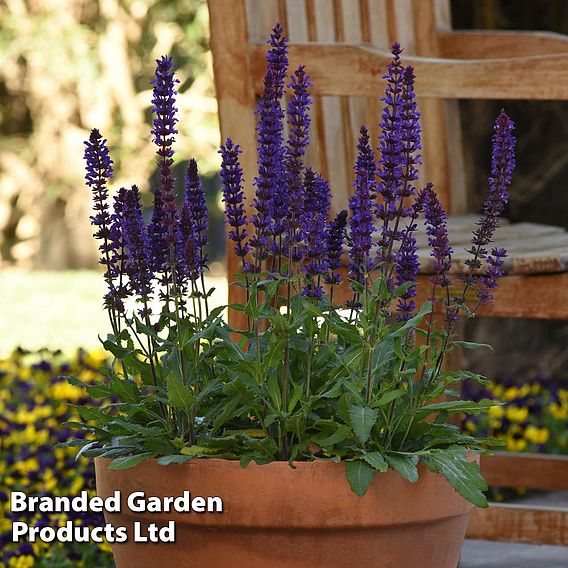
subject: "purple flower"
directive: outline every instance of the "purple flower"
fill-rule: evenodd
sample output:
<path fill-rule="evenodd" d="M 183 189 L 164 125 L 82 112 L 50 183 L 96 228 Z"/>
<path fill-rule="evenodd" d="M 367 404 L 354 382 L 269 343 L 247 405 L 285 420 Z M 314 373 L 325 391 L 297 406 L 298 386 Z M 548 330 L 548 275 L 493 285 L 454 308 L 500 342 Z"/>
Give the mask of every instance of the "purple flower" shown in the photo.
<path fill-rule="evenodd" d="M 301 219 L 303 238 L 305 245 L 305 252 L 304 256 L 307 262 L 302 268 L 305 274 L 306 284 L 302 294 L 309 297 L 318 298 L 323 297 L 323 288 L 320 284 L 320 279 L 328 273 L 328 264 L 326 259 L 328 234 L 327 221 L 330 205 L 330 192 L 329 183 L 319 175 L 315 174 L 311 168 L 306 168 L 304 176 L 304 184 L 305 198 L 303 214 Z"/>
<path fill-rule="evenodd" d="M 283 123 L 284 113 L 279 103 L 283 95 L 284 85 L 288 62 L 287 57 L 287 41 L 282 29 L 278 23 L 274 28 L 269 41 L 270 48 L 267 57 L 267 68 L 264 78 L 264 90 L 257 107 L 258 123 L 257 127 L 258 175 L 255 179 L 256 193 L 253 203 L 257 212 L 251 220 L 255 228 L 255 233 L 250 242 L 254 250 L 256 269 L 260 269 L 260 263 L 269 256 L 270 235 L 274 232 L 272 228 L 275 196 L 282 191 L 279 186 L 284 183 L 283 168 Z"/>
<path fill-rule="evenodd" d="M 446 277 L 451 266 L 451 255 L 454 249 L 450 248 L 447 227 L 447 217 L 445 212 L 440 203 L 437 195 L 433 188 L 432 184 L 428 184 L 419 198 L 423 203 L 425 219 L 426 219 L 426 232 L 428 236 L 428 244 L 432 250 L 430 254 L 434 257 L 435 261 L 434 266 L 435 275 L 432 280 L 433 284 L 441 286 L 443 288 L 447 288 L 451 285 L 451 281 Z"/>
<path fill-rule="evenodd" d="M 192 158 L 189 162 L 185 180 L 186 194 L 185 198 L 192 224 L 194 225 L 199 252 L 201 268 L 206 268 L 207 262 L 207 256 L 204 252 L 204 248 L 208 243 L 208 238 L 207 234 L 208 228 L 207 208 L 205 196 L 198 172 L 197 162 Z"/>
<path fill-rule="evenodd" d="M 186 201 L 182 204 L 179 227 L 179 238 L 177 252 L 179 256 L 178 261 L 178 266 L 183 280 L 188 279 L 193 282 L 198 279 L 202 273 L 204 268 L 202 257 L 200 242 L 200 236 L 192 212 L 190 204 Z"/>
<path fill-rule="evenodd" d="M 417 251 L 416 240 L 413 234 L 416 229 L 415 218 L 409 224 L 403 237 L 400 248 L 396 256 L 395 264 L 396 272 L 396 283 L 398 286 L 406 284 L 412 284 L 401 295 L 398 301 L 397 306 L 399 313 L 397 317 L 400 320 L 409 320 L 416 306 L 413 299 L 416 295 L 416 280 L 419 270 L 419 265 Z"/>
<path fill-rule="evenodd" d="M 89 140 L 85 142 L 85 149 L 84 158 L 86 162 L 86 185 L 92 189 L 94 215 L 90 217 L 92 223 L 95 228 L 94 237 L 102 242 L 98 247 L 101 254 L 99 262 L 105 266 L 105 272 L 104 277 L 108 286 L 108 290 L 105 296 L 105 308 L 122 311 L 122 303 L 113 281 L 119 273 L 119 253 L 116 242 L 113 238 L 113 221 L 109 210 L 107 180 L 113 177 L 112 163 L 106 141 L 97 129 L 93 129 L 90 134 Z"/>
<path fill-rule="evenodd" d="M 472 243 L 473 247 L 469 251 L 474 257 L 466 261 L 472 270 L 479 269 L 481 265 L 481 259 L 485 258 L 487 254 L 486 246 L 491 242 L 495 231 L 499 224 L 500 217 L 508 200 L 508 187 L 511 181 L 512 172 L 515 166 L 515 146 L 516 140 L 513 134 L 514 124 L 503 110 L 495 121 L 494 134 L 492 140 L 492 153 L 491 176 L 489 180 L 489 192 L 482 209 L 482 217 L 478 223 L 479 227 L 474 232 Z"/>
<path fill-rule="evenodd" d="M 465 261 L 471 271 L 463 278 L 467 285 L 471 284 L 476 285 L 477 279 L 475 272 L 481 268 L 483 258 L 489 262 L 487 246 L 492 240 L 494 233 L 498 226 L 503 211 L 508 201 L 508 188 L 510 184 L 513 170 L 515 166 L 515 149 L 516 139 L 513 134 L 514 124 L 505 112 L 501 111 L 500 115 L 496 119 L 492 141 L 492 152 L 491 175 L 489 179 L 489 192 L 482 209 L 482 216 L 478 224 L 478 228 L 473 232 L 472 245 L 468 251 L 473 257 Z M 483 291 L 484 286 L 483 282 L 478 292 L 481 294 L 478 299 L 483 303 L 488 300 L 487 293 Z M 492 260 L 498 262 L 499 255 L 494 254 Z"/>
<path fill-rule="evenodd" d="M 504 275 L 502 268 L 504 262 L 504 258 L 507 256 L 505 248 L 493 248 L 490 255 L 486 256 L 487 268 L 483 274 L 478 277 L 477 284 L 478 301 L 481 303 L 487 303 L 494 299 L 490 291 L 497 289 L 497 280 Z"/>
<path fill-rule="evenodd" d="M 153 263 L 156 271 L 163 271 L 167 266 L 172 273 L 176 267 L 170 266 L 174 261 L 168 253 L 175 246 L 178 221 L 178 216 L 174 193 L 174 181 L 172 170 L 174 151 L 172 147 L 177 133 L 176 124 L 177 123 L 175 101 L 176 92 L 175 85 L 179 82 L 174 75 L 175 66 L 171 57 L 163 56 L 157 60 L 156 76 L 152 81 L 153 88 L 152 111 L 154 115 L 152 133 L 154 142 L 157 147 L 159 178 L 159 185 L 155 192 L 153 216 L 149 229 L 152 249 Z"/>
<path fill-rule="evenodd" d="M 281 193 L 276 203 L 279 207 L 283 207 L 282 211 L 275 209 L 275 219 L 283 219 L 282 228 L 288 231 L 287 246 L 296 246 L 300 236 L 298 232 L 303 204 L 303 194 L 302 175 L 304 167 L 303 160 L 309 141 L 310 118 L 309 109 L 312 102 L 308 90 L 312 85 L 309 77 L 305 72 L 304 66 L 300 66 L 290 78 L 289 86 L 293 93 L 288 104 L 288 122 L 289 132 L 286 151 L 285 162 L 286 169 L 285 176 L 285 183 L 280 188 Z M 281 254 L 287 254 L 284 249 Z"/>
<path fill-rule="evenodd" d="M 385 93 L 381 100 L 384 104 L 380 125 L 379 150 L 380 154 L 378 175 L 380 179 L 378 186 L 378 190 L 383 199 L 383 203 L 379 204 L 377 209 L 379 217 L 387 222 L 395 216 L 395 201 L 398 196 L 402 174 L 401 162 L 402 150 L 402 128 L 401 105 L 401 95 L 403 88 L 402 82 L 404 69 L 400 61 L 401 47 L 396 41 L 392 46 L 391 52 L 394 60 L 387 67 L 387 74 L 383 77 L 386 81 Z"/>
<path fill-rule="evenodd" d="M 417 166 L 421 164 L 421 156 L 415 153 L 421 149 L 421 141 L 420 114 L 417 109 L 417 105 L 414 90 L 414 80 L 415 82 L 414 70 L 412 66 L 408 66 L 403 70 L 402 91 L 400 98 L 401 138 L 402 145 L 401 160 L 401 187 L 398 193 L 400 198 L 405 198 L 414 195 L 415 189 L 413 184 L 419 177 Z"/>
<path fill-rule="evenodd" d="M 243 178 L 243 172 L 238 157 L 241 152 L 239 145 L 234 145 L 229 137 L 226 142 L 225 146 L 221 146 L 220 152 L 222 156 L 222 162 L 220 175 L 221 179 L 226 220 L 230 228 L 228 235 L 229 239 L 235 243 L 234 252 L 237 256 L 242 258 L 243 262 L 250 250 L 249 244 L 245 241 L 248 235 L 246 228 L 248 223 L 245 211 L 244 200 L 245 198 L 242 186 Z"/>
<path fill-rule="evenodd" d="M 356 180 L 354 184 L 355 190 L 349 201 L 350 214 L 349 219 L 349 247 L 350 263 L 349 272 L 351 279 L 363 283 L 365 273 L 371 268 L 370 259 L 370 253 L 373 245 L 372 235 L 375 230 L 373 223 L 373 211 L 371 195 L 371 189 L 374 183 L 375 167 L 374 160 L 371 159 L 372 153 L 367 130 L 363 125 L 360 130 L 360 136 L 358 144 L 358 155 L 355 166 Z"/>
<path fill-rule="evenodd" d="M 122 193 L 123 203 L 122 232 L 124 247 L 125 264 L 124 269 L 128 276 L 131 289 L 143 300 L 147 300 L 152 291 L 152 280 L 153 276 L 147 231 L 144 225 L 140 203 L 140 192 L 135 184 L 130 190 L 124 188 Z M 145 309 L 140 312 L 142 316 L 149 315 L 149 311 Z"/>
<path fill-rule="evenodd" d="M 331 223 L 329 227 L 327 242 L 327 262 L 330 273 L 325 278 L 325 283 L 332 285 L 337 285 L 341 283 L 341 274 L 335 273 L 341 266 L 341 259 L 343 252 L 343 245 L 345 238 L 347 219 L 347 210 L 342 210 Z"/>
<path fill-rule="evenodd" d="M 114 309 L 120 313 L 124 313 L 124 305 L 123 300 L 129 296 L 129 292 L 128 287 L 123 280 L 123 269 L 125 261 L 124 250 L 123 227 L 123 221 L 124 203 L 126 188 L 120 188 L 113 199 L 113 212 L 111 216 L 111 224 L 109 236 L 112 246 L 111 264 L 113 268 L 113 280 L 104 299 L 105 306 Z"/>

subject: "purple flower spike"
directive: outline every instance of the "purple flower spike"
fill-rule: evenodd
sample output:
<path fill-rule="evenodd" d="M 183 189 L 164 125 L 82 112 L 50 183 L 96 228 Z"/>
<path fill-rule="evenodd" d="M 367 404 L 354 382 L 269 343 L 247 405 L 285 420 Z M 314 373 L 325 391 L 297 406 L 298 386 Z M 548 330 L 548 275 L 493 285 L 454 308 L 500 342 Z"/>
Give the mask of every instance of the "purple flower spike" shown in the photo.
<path fill-rule="evenodd" d="M 347 210 L 342 210 L 331 223 L 329 229 L 327 243 L 327 262 L 330 273 L 325 278 L 325 282 L 330 285 L 337 285 L 341 283 L 341 274 L 334 272 L 341 267 L 341 259 L 343 252 L 343 246 L 345 238 L 347 221 Z"/>
<path fill-rule="evenodd" d="M 373 210 L 370 190 L 374 185 L 375 166 L 374 161 L 369 158 L 372 154 L 367 129 L 362 125 L 358 146 L 358 155 L 355 167 L 356 176 L 355 191 L 349 202 L 350 211 L 349 222 L 350 267 L 349 272 L 351 279 L 363 283 L 365 273 L 371 268 L 370 261 L 370 255 L 373 244 L 372 235 L 375 230 L 373 223 Z"/>
<path fill-rule="evenodd" d="M 284 113 L 280 105 L 280 100 L 283 96 L 284 84 L 288 64 L 287 53 L 287 41 L 282 29 L 278 23 L 274 28 L 269 42 L 270 48 L 267 58 L 267 68 L 264 78 L 264 91 L 259 102 L 256 112 L 258 116 L 257 134 L 258 144 L 258 175 L 255 179 L 256 193 L 253 203 L 256 209 L 256 213 L 251 220 L 255 228 L 255 233 L 250 243 L 254 250 L 257 271 L 259 270 L 261 262 L 269 256 L 270 237 L 273 232 L 274 198 L 282 192 L 280 185 L 284 183 L 283 168 L 283 125 Z"/>
<path fill-rule="evenodd" d="M 185 179 L 186 193 L 185 198 L 192 223 L 195 228 L 196 238 L 196 243 L 199 250 L 200 262 L 202 270 L 206 268 L 208 258 L 204 252 L 204 248 L 208 243 L 208 238 L 207 234 L 208 228 L 207 208 L 205 196 L 199 176 L 196 160 L 190 159 Z"/>
<path fill-rule="evenodd" d="M 309 111 L 312 100 L 308 91 L 312 84 L 309 77 L 305 72 L 304 66 L 300 66 L 290 78 L 289 86 L 293 93 L 288 105 L 288 117 L 289 133 L 286 154 L 286 183 L 282 187 L 285 197 L 278 201 L 286 208 L 280 217 L 284 219 L 284 229 L 288 229 L 288 246 L 296 246 L 299 236 L 297 232 L 300 226 L 300 220 L 303 203 L 303 193 L 302 176 L 304 168 L 303 160 L 309 141 L 310 118 Z"/>
<path fill-rule="evenodd" d="M 437 195 L 433 188 L 432 184 L 428 184 L 419 199 L 423 201 L 424 213 L 426 221 L 426 232 L 428 236 L 428 244 L 432 250 L 431 255 L 435 260 L 434 267 L 435 275 L 432 280 L 433 284 L 441 286 L 443 288 L 448 288 L 452 282 L 448 279 L 447 275 L 451 266 L 451 255 L 454 249 L 450 248 L 447 227 L 447 217 L 445 212 L 440 203 Z"/>
<path fill-rule="evenodd" d="M 182 205 L 180 217 L 180 231 L 178 244 L 179 264 L 179 269 L 181 272 L 182 280 L 188 279 L 195 282 L 201 275 L 204 268 L 202 260 L 202 250 L 200 244 L 200 236 L 195 222 L 193 216 L 190 204 L 186 200 Z"/>
<path fill-rule="evenodd" d="M 395 201 L 398 196 L 402 174 L 401 164 L 402 146 L 402 137 L 401 96 L 403 89 L 403 67 L 400 60 L 401 49 L 399 44 L 395 42 L 392 47 L 391 52 L 394 58 L 387 68 L 387 73 L 383 78 L 387 81 L 384 97 L 380 98 L 384 105 L 380 126 L 379 149 L 380 154 L 378 175 L 380 179 L 378 190 L 383 199 L 383 203 L 379 204 L 378 209 L 379 218 L 387 221 L 393 218 L 395 214 Z"/>
<path fill-rule="evenodd" d="M 122 226 L 125 260 L 125 272 L 128 276 L 131 289 L 143 300 L 147 300 L 152 292 L 152 280 L 153 276 L 147 232 L 144 225 L 140 203 L 140 192 L 135 184 L 130 190 L 122 190 L 123 207 Z M 142 310 L 141 316 L 149 315 L 148 311 Z"/>
<path fill-rule="evenodd" d="M 302 294 L 309 297 L 321 298 L 324 292 L 320 282 L 321 278 L 328 273 L 328 264 L 326 259 L 328 234 L 327 221 L 330 205 L 330 188 L 328 182 L 308 168 L 304 176 L 305 202 L 303 214 L 301 218 L 303 238 L 305 245 L 305 252 L 304 256 L 307 261 L 302 268 L 306 278 L 306 284 Z"/>
<path fill-rule="evenodd" d="M 113 177 L 112 163 L 106 141 L 97 129 L 93 129 L 90 134 L 89 140 L 85 142 L 85 149 L 84 158 L 86 162 L 86 185 L 92 189 L 94 215 L 90 217 L 92 223 L 95 228 L 94 237 L 102 242 L 98 247 L 101 254 L 99 262 L 106 267 L 104 277 L 108 286 L 108 291 L 105 297 L 105 307 L 121 311 L 122 304 L 112 280 L 119 274 L 119 264 L 116 259 L 118 252 L 113 242 L 112 233 L 112 218 L 109 210 L 107 180 Z"/>
<path fill-rule="evenodd" d="M 158 165 L 160 181 L 154 197 L 154 207 L 152 219 L 149 229 L 154 267 L 158 271 L 162 271 L 172 261 L 167 257 L 171 246 L 175 246 L 178 220 L 177 208 L 175 203 L 174 190 L 175 183 L 172 172 L 175 136 L 178 132 L 175 126 L 178 121 L 175 115 L 177 111 L 175 104 L 176 91 L 175 86 L 179 82 L 174 75 L 175 66 L 171 57 L 163 56 L 157 61 L 155 77 L 152 81 L 153 88 L 152 111 L 154 115 L 152 133 L 154 141 L 157 147 Z"/>
<path fill-rule="evenodd" d="M 491 176 L 489 180 L 489 192 L 482 209 L 482 217 L 478 223 L 479 228 L 475 230 L 472 242 L 473 246 L 469 251 L 474 257 L 465 262 L 474 270 L 481 268 L 481 259 L 485 258 L 487 254 L 486 246 L 490 243 L 499 224 L 500 217 L 508 200 L 508 189 L 515 164 L 515 157 L 514 153 L 516 140 L 513 134 L 514 124 L 503 110 L 495 122 L 494 133 L 492 140 L 492 155 Z"/>
<path fill-rule="evenodd" d="M 223 198 L 225 205 L 225 211 L 226 221 L 230 227 L 228 235 L 229 239 L 235 243 L 234 249 L 234 253 L 245 261 L 245 258 L 250 250 L 249 244 L 245 241 L 248 235 L 246 228 L 248 223 L 245 211 L 244 201 L 245 197 L 242 185 L 243 181 L 243 172 L 239 162 L 240 147 L 233 144 L 232 140 L 228 138 L 225 145 L 221 147 L 220 152 L 222 156 L 222 162 L 220 175 L 222 184 Z"/>
<path fill-rule="evenodd" d="M 491 298 L 487 293 L 487 286 L 483 281 L 479 282 L 475 272 L 481 269 L 484 258 L 490 264 L 494 261 L 499 264 L 494 268 L 501 268 L 503 255 L 494 255 L 489 261 L 487 246 L 492 240 L 499 223 L 503 211 L 508 201 L 508 190 L 515 165 L 515 149 L 516 139 L 513 134 L 514 124 L 505 112 L 501 111 L 500 115 L 496 119 L 492 141 L 492 154 L 491 175 L 489 179 L 489 192 L 482 209 L 482 216 L 473 235 L 471 248 L 467 250 L 473 257 L 465 261 L 471 272 L 463 278 L 467 285 L 471 284 L 477 287 L 479 295 L 478 300 L 483 304 Z"/>
<path fill-rule="evenodd" d="M 420 114 L 417 109 L 417 105 L 414 90 L 414 84 L 415 78 L 413 66 L 409 66 L 404 69 L 402 83 L 402 91 L 400 99 L 401 103 L 401 140 L 402 144 L 401 167 L 401 177 L 402 185 L 397 195 L 401 198 L 405 198 L 414 195 L 415 189 L 413 184 L 419 177 L 417 166 L 421 164 L 421 156 L 415 153 L 421 149 L 421 139 Z"/>
<path fill-rule="evenodd" d="M 396 285 L 412 284 L 409 288 L 403 292 L 398 301 L 397 308 L 399 312 L 396 319 L 403 320 L 409 320 L 416 306 L 413 299 L 416 295 L 416 280 L 419 270 L 416 240 L 413 234 L 416 229 L 416 226 L 413 219 L 412 223 L 408 226 L 395 260 L 396 274 Z"/>
<path fill-rule="evenodd" d="M 502 267 L 504 262 L 504 258 L 507 256 L 505 248 L 493 248 L 490 255 L 485 258 L 488 266 L 485 272 L 478 279 L 478 301 L 481 303 L 487 303 L 493 300 L 493 296 L 490 291 L 497 289 L 497 282 L 504 274 Z"/>

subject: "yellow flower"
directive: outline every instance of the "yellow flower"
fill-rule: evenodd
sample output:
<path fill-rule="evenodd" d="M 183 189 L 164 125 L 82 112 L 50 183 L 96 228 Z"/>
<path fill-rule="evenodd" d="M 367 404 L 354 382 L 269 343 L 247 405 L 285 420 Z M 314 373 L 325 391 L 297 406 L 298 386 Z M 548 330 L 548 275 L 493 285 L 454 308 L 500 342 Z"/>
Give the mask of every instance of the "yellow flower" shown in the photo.
<path fill-rule="evenodd" d="M 54 399 L 61 400 L 66 400 L 75 401 L 85 396 L 85 390 L 81 387 L 76 385 L 72 385 L 66 382 L 58 382 L 53 385 L 51 392 Z"/>
<path fill-rule="evenodd" d="M 545 444 L 548 440 L 550 436 L 550 433 L 548 429 L 544 427 L 543 428 L 539 428 L 533 425 L 529 425 L 525 431 L 525 438 L 534 444 Z"/>
<path fill-rule="evenodd" d="M 500 405 L 496 405 L 489 408 L 488 411 L 489 416 L 493 418 L 500 419 L 504 416 L 505 412 L 504 408 Z"/>
<path fill-rule="evenodd" d="M 507 451 L 518 452 L 522 451 L 526 448 L 527 444 L 526 440 L 522 439 L 508 438 L 507 441 Z"/>
<path fill-rule="evenodd" d="M 568 416 L 568 404 L 559 405 L 558 403 L 554 402 L 549 405 L 549 410 L 551 414 L 555 419 L 560 420 L 565 420 Z"/>
<path fill-rule="evenodd" d="M 516 387 L 508 387 L 503 394 L 503 399 L 507 401 L 513 400 L 519 396 L 519 389 Z"/>
<path fill-rule="evenodd" d="M 518 422 L 518 423 L 526 421 L 528 417 L 528 408 L 524 407 L 518 408 L 520 407 L 511 406 L 506 409 L 506 416 L 509 421 L 514 422 Z"/>

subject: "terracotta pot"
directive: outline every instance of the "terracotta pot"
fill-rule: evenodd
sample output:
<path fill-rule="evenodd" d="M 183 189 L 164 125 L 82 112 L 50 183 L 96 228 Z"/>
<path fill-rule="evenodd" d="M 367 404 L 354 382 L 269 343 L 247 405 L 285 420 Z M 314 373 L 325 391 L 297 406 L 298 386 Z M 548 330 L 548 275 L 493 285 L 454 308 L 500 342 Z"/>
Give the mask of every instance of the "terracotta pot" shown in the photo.
<path fill-rule="evenodd" d="M 183 465 L 160 466 L 153 460 L 123 472 L 107 470 L 108 460 L 97 458 L 96 463 L 98 496 L 105 497 L 120 489 L 123 503 L 120 513 L 105 513 L 106 519 L 115 526 L 127 526 L 130 535 L 134 521 L 141 521 L 144 526 L 153 523 L 163 526 L 174 519 L 176 527 L 176 542 L 153 544 L 128 543 L 112 545 L 117 568 L 177 568 L 192 567 L 209 568 L 239 566 L 250 568 L 309 567 L 456 568 L 472 505 L 459 496 L 440 474 L 434 474 L 422 465 L 418 483 L 409 483 L 392 470 L 376 476 L 366 495 L 361 498 L 352 492 L 345 478 L 344 465 L 329 461 L 301 462 L 293 470 L 287 463 L 277 462 L 259 466 L 252 462 L 245 470 L 238 462 L 222 460 L 195 460 Z M 132 513 L 126 506 L 126 497 L 134 491 L 144 491 L 147 496 L 178 496 L 188 489 L 193 497 L 221 496 L 223 503 L 223 513 Z"/>

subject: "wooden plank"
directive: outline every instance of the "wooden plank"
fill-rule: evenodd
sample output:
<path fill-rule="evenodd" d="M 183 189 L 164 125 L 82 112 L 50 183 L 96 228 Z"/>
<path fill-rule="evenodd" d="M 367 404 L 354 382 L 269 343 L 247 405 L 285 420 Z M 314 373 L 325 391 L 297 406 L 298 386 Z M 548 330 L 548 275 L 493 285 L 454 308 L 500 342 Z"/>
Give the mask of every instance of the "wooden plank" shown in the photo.
<path fill-rule="evenodd" d="M 489 485 L 501 488 L 509 488 L 522 487 L 552 491 L 568 491 L 568 456 L 525 453 L 499 452 L 494 455 L 481 457 L 481 470 Z"/>
<path fill-rule="evenodd" d="M 416 91 L 419 96 L 447 98 L 509 99 L 568 100 L 568 54 L 539 56 L 478 60 L 456 60 L 410 56 L 405 57 L 405 64 L 413 64 L 417 76 Z M 314 93 L 321 95 L 356 95 L 372 97 L 382 90 L 382 76 L 391 58 L 389 52 L 365 45 L 339 44 L 297 44 L 290 47 L 290 59 L 293 65 L 305 64 L 314 82 Z M 254 44 L 249 47 L 255 85 L 258 90 L 262 86 L 264 45 Z"/>
<path fill-rule="evenodd" d="M 456 31 L 445 30 L 439 33 L 440 55 L 445 58 L 466 59 L 482 59 L 498 57 L 520 57 L 564 53 L 568 52 L 568 39 L 566 35 L 548 32 L 518 31 L 497 31 L 493 30 L 483 31 L 476 30 L 466 31 L 462 30 Z"/>
<path fill-rule="evenodd" d="M 347 207 L 348 199 L 348 192 L 351 176 L 351 164 L 347 161 L 350 155 L 346 143 L 346 130 L 349 126 L 344 123 L 348 120 L 348 100 L 335 97 L 323 96 L 321 100 L 323 115 L 323 133 L 325 141 L 324 146 L 326 155 L 327 171 L 327 177 L 333 190 L 332 201 L 332 206 L 334 210 L 338 211 Z M 338 41 L 336 23 L 341 20 L 341 12 L 336 13 L 337 5 L 329 0 L 314 0 L 314 12 L 317 43 L 332 43 Z"/>
<path fill-rule="evenodd" d="M 450 148 L 447 143 L 447 126 L 443 100 L 422 97 L 417 100 L 421 114 L 422 136 L 422 167 L 417 185 L 422 188 L 429 182 L 433 183 L 443 208 L 449 212 L 453 211 L 451 200 L 451 188 L 453 181 L 450 177 L 450 168 L 449 163 L 454 159 L 461 159 L 462 151 L 460 147 Z M 411 8 L 414 21 L 415 49 L 403 51 L 403 56 L 410 53 L 421 56 L 437 57 L 439 53 L 437 37 L 437 26 L 435 8 L 434 3 L 417 0 L 413 0 Z"/>
<path fill-rule="evenodd" d="M 542 274 L 527 276 L 511 275 L 500 279 L 498 288 L 495 292 L 495 301 L 491 303 L 480 307 L 477 313 L 479 317 L 541 318 L 545 319 L 568 320 L 568 273 L 540 275 Z M 431 294 L 430 276 L 420 275 L 418 279 L 417 300 L 418 304 L 429 299 Z M 462 285 L 458 280 L 450 291 L 452 295 L 461 295 Z"/>
<path fill-rule="evenodd" d="M 255 104 L 255 95 L 252 82 L 252 73 L 243 47 L 248 41 L 245 0 L 208 0 L 211 26 L 211 44 L 216 92 L 219 108 L 222 141 L 229 137 L 233 137 L 234 142 L 240 144 L 243 151 L 241 158 L 245 182 L 245 195 L 249 208 L 252 202 L 253 190 L 252 183 L 256 169 L 256 149 L 254 112 Z M 229 250 L 227 256 L 227 269 L 230 282 L 233 274 L 240 271 L 240 259 Z M 246 297 L 244 289 L 234 286 L 229 286 L 229 303 L 244 302 Z M 246 315 L 229 310 L 229 323 L 238 329 L 246 325 Z"/>
<path fill-rule="evenodd" d="M 564 545 L 568 544 L 568 509 L 537 507 L 527 507 L 520 505 L 508 505 L 491 503 L 489 509 L 475 509 L 471 516 L 466 536 L 470 538 L 497 541 L 520 542 L 539 544 Z"/>
<path fill-rule="evenodd" d="M 289 26 L 289 39 L 291 43 L 304 42 L 314 40 L 314 36 L 310 36 L 311 33 L 315 34 L 315 29 L 311 29 L 311 24 L 308 18 L 306 0 L 287 0 L 286 4 Z M 323 137 L 320 137 L 320 129 L 323 128 L 323 116 L 321 106 L 318 97 L 314 97 L 315 101 L 310 110 L 310 117 L 311 121 L 310 134 L 312 142 L 308 147 L 306 151 L 305 162 L 317 171 L 323 172 L 327 167 L 325 162 L 322 165 L 322 154 L 325 161 L 325 150 L 319 143 Z M 294 72 L 294 67 L 290 69 Z"/>

